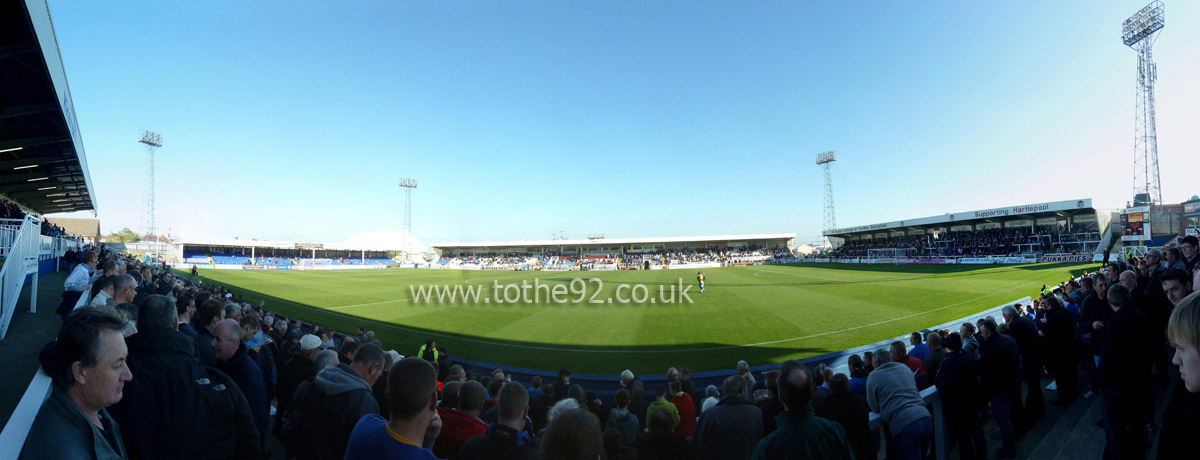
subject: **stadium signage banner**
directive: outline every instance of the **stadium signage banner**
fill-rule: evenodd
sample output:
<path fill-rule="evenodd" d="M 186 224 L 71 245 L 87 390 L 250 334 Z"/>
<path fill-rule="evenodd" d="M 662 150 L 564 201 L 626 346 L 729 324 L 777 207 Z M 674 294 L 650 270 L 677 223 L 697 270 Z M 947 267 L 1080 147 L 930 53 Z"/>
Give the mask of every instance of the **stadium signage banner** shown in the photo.
<path fill-rule="evenodd" d="M 1057 254 L 1055 255 L 1045 255 L 1040 258 L 1038 262 L 1041 263 L 1052 263 L 1075 262 L 1088 262 L 1091 258 L 1091 256 L 1086 254 Z"/>
<path fill-rule="evenodd" d="M 960 258 L 957 263 L 962 264 L 1014 264 L 1035 262 L 1035 260 L 1022 257 L 987 257 L 983 258 Z"/>
<path fill-rule="evenodd" d="M 821 263 L 827 263 L 831 262 L 831 259 L 827 258 L 816 258 L 815 257 L 814 262 Z"/>

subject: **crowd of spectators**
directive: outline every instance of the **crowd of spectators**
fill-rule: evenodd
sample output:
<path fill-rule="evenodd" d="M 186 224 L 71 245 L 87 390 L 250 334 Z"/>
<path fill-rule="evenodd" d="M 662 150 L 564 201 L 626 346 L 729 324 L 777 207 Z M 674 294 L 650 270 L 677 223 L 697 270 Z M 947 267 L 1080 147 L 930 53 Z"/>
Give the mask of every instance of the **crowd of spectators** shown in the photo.
<path fill-rule="evenodd" d="M 552 382 L 517 382 L 500 368 L 484 376 L 467 371 L 431 339 L 408 358 L 388 350 L 368 330 L 345 336 L 280 316 L 215 286 L 193 284 L 161 269 L 107 252 L 87 251 L 68 278 L 63 306 L 87 296 L 85 308 L 60 308 L 65 320 L 57 339 L 42 352 L 42 362 L 55 383 L 20 453 L 23 459 L 64 458 L 332 458 L 705 459 L 875 458 L 878 448 L 869 428 L 869 412 L 881 414 L 889 459 L 921 459 L 932 447 L 934 417 L 918 391 L 935 385 L 944 401 L 942 415 L 962 458 L 989 458 L 983 413 L 996 423 L 1002 441 L 995 451 L 1001 457 L 1012 456 L 1020 439 L 1045 412 L 1041 381 L 1045 375 L 1055 379 L 1057 397 L 1048 403 L 1071 405 L 1082 369 L 1087 371 L 1088 398 L 1101 398 L 1109 458 L 1143 458 L 1148 426 L 1159 431 L 1159 458 L 1193 458 L 1196 452 L 1188 439 L 1200 426 L 1200 294 L 1190 294 L 1200 264 L 1195 237 L 1180 243 L 1180 258 L 1169 267 L 1160 250 L 1043 291 L 1031 308 L 1006 307 L 1000 316 L 962 324 L 958 330 L 914 333 L 910 341 L 848 358 L 847 374 L 790 360 L 757 376 L 743 360 L 721 385 L 697 388 L 688 369 L 667 369 L 667 382 L 649 389 L 630 370 L 620 374 L 620 387 L 611 402 L 571 381 L 571 372 L 563 367 Z M 1151 387 L 1167 383 L 1169 349 L 1182 380 L 1159 424 L 1154 424 Z"/>
<path fill-rule="evenodd" d="M 751 245 L 745 249 L 735 249 L 723 247 L 687 250 L 658 251 L 649 253 L 592 255 L 579 256 L 563 255 L 556 252 L 536 254 L 472 255 L 447 256 L 440 258 L 437 265 L 446 268 L 457 268 L 470 267 L 484 269 L 532 270 L 556 269 L 576 269 L 580 270 L 607 269 L 634 270 L 645 269 L 648 264 L 652 266 L 667 266 L 694 263 L 719 263 L 724 265 L 756 263 L 777 261 L 794 257 L 791 251 L 785 247 L 765 248 Z"/>
<path fill-rule="evenodd" d="M 1032 229 L 1023 228 L 984 229 L 972 231 L 956 231 L 934 234 L 906 235 L 887 238 L 848 240 L 831 252 L 830 257 L 837 258 L 870 257 L 872 249 L 896 249 L 903 250 L 901 257 L 962 257 L 1013 256 L 1032 253 L 1085 253 L 1094 251 L 1100 240 L 1100 234 L 1093 229 L 1070 232 L 1063 230 Z"/>

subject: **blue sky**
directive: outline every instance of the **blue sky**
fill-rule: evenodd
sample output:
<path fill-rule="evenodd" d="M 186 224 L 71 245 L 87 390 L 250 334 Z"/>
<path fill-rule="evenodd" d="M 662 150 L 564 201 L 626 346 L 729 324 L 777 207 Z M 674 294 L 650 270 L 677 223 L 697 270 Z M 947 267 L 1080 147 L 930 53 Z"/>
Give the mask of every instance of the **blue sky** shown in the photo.
<path fill-rule="evenodd" d="M 833 179 L 840 227 L 1024 203 L 1093 197 L 1098 208 L 1117 209 L 1131 196 L 1136 55 L 1120 42 L 1120 23 L 1145 2 L 758 2 L 751 6 L 717 2 L 336 2 L 94 2 L 51 0 L 53 18 L 84 141 L 104 232 L 141 227 L 146 157 L 136 141 L 139 128 L 155 130 L 165 137 L 158 159 L 158 226 L 187 241 L 227 237 L 338 242 L 357 232 L 401 227 L 403 199 L 397 178 L 415 177 L 414 233 L 422 242 L 545 239 L 561 229 L 573 238 L 600 232 L 612 237 L 796 232 L 800 241 L 818 240 L 822 224 L 822 176 L 812 157 L 826 149 L 839 151 Z M 1200 28 L 1200 3 L 1167 2 L 1167 24 L 1154 50 L 1159 67 L 1158 130 L 1164 200 L 1177 203 L 1193 195 L 1200 116 Z"/>

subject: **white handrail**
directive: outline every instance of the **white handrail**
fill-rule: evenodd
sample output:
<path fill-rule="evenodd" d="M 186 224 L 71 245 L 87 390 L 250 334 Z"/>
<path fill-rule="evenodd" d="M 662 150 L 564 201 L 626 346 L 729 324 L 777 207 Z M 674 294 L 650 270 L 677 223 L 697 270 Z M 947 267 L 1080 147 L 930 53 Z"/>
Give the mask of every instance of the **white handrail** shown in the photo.
<path fill-rule="evenodd" d="M 17 232 L 11 246 L 6 252 L 3 267 L 0 267 L 0 341 L 4 338 L 22 291 L 26 277 L 30 273 L 34 274 L 30 302 L 30 312 L 36 311 L 38 261 L 41 253 L 41 217 L 33 214 L 27 214 Z"/>

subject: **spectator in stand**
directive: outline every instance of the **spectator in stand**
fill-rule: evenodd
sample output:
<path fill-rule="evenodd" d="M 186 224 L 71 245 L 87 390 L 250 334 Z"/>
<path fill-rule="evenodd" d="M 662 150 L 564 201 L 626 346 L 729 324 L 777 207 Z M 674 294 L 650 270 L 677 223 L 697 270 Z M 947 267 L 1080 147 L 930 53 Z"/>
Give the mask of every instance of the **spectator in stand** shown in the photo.
<path fill-rule="evenodd" d="M 299 350 L 295 356 L 286 363 L 279 376 L 279 380 L 276 390 L 276 396 L 278 401 L 275 422 L 275 436 L 282 439 L 283 417 L 287 410 L 297 387 L 303 382 L 311 380 L 317 373 L 314 363 L 314 358 L 320 350 L 320 340 L 316 335 L 306 334 L 299 339 Z"/>
<path fill-rule="evenodd" d="M 643 387 L 642 382 L 635 375 L 631 370 L 627 369 L 620 374 L 620 387 L 631 391 L 635 387 L 635 383 L 637 387 Z"/>
<path fill-rule="evenodd" d="M 1107 277 L 1101 273 L 1095 273 L 1090 279 L 1085 278 L 1083 282 L 1084 288 L 1089 291 L 1081 307 L 1080 324 L 1081 334 L 1087 350 L 1085 362 L 1085 366 L 1089 372 L 1090 391 L 1083 397 L 1088 398 L 1099 395 L 1097 364 L 1104 332 L 1103 325 L 1113 313 L 1107 299 L 1108 283 Z"/>
<path fill-rule="evenodd" d="M 534 376 L 531 380 L 531 385 L 527 389 L 528 394 L 532 403 L 536 398 L 540 397 L 543 393 L 543 382 L 541 376 Z"/>
<path fill-rule="evenodd" d="M 261 321 L 255 316 L 246 316 L 239 322 L 241 329 L 241 338 L 247 349 L 247 354 L 259 367 L 264 379 L 267 402 L 275 399 L 275 389 L 278 379 L 273 355 L 262 341 L 264 336 L 261 332 Z"/>
<path fill-rule="evenodd" d="M 371 414 L 362 417 L 353 428 L 343 458 L 348 459 L 383 458 L 391 460 L 433 460 L 437 458 L 430 449 L 439 436 L 442 424 L 437 412 L 437 371 L 432 364 L 420 358 L 410 357 L 401 360 L 392 367 L 388 374 L 387 398 L 389 405 L 390 418 L 386 420 L 377 415 Z"/>
<path fill-rule="evenodd" d="M 774 432 L 777 427 L 775 418 L 786 409 L 785 408 L 779 398 L 778 385 L 778 370 L 771 370 L 764 374 L 765 385 L 768 393 L 768 397 L 760 402 L 759 406 L 763 418 L 764 436 Z"/>
<path fill-rule="evenodd" d="M 1017 393 L 1020 387 L 1019 374 L 1019 356 L 1016 343 L 1010 338 L 998 332 L 996 323 L 988 318 L 981 323 L 979 335 L 982 340 L 980 351 L 981 359 L 979 363 L 981 388 L 991 405 L 991 415 L 996 422 L 1001 433 L 1002 445 L 996 452 L 1000 457 L 1010 457 L 1015 455 L 1016 447 L 1015 432 L 1011 413 L 1014 406 L 1019 407 L 1018 403 L 1011 400 L 1012 396 Z"/>
<path fill-rule="evenodd" d="M 482 384 L 476 381 L 468 381 L 459 388 L 459 406 L 457 410 L 448 410 L 443 412 L 442 429 L 432 449 L 438 458 L 455 459 L 466 440 L 472 437 L 487 435 L 487 424 L 480 419 L 481 411 L 486 392 Z"/>
<path fill-rule="evenodd" d="M 781 365 L 777 384 L 780 391 L 780 399 L 787 410 L 776 417 L 778 429 L 758 442 L 753 453 L 753 459 L 855 459 L 849 447 L 844 429 L 838 423 L 815 416 L 809 403 L 814 390 L 811 371 L 801 363 L 789 359 Z"/>
<path fill-rule="evenodd" d="M 648 414 L 649 402 L 645 401 L 643 388 L 639 387 L 635 387 L 631 392 L 631 398 L 629 410 L 635 414 Z M 639 430 L 644 430 L 649 420 L 639 417 Z"/>
<path fill-rule="evenodd" d="M 746 381 L 745 389 L 748 390 L 754 387 L 756 381 L 753 375 L 749 370 L 749 366 L 747 362 L 743 360 L 737 362 L 736 367 L 738 374 L 743 377 Z M 749 398 L 751 394 L 747 393 L 747 397 Z"/>
<path fill-rule="evenodd" d="M 891 436 L 887 441 L 889 457 L 901 460 L 921 459 L 931 443 L 933 432 L 932 418 L 918 392 L 912 372 L 906 365 L 890 361 L 897 349 L 904 350 L 904 344 L 898 341 L 892 344 L 891 351 L 882 348 L 874 354 L 878 367 L 869 375 L 867 383 L 867 402 L 872 411 L 879 412 Z"/>
<path fill-rule="evenodd" d="M 839 373 L 834 375 L 830 380 L 831 395 L 820 403 L 814 404 L 814 411 L 817 416 L 838 423 L 845 431 L 847 441 L 856 458 L 867 459 L 873 458 L 875 451 L 874 443 L 869 426 L 869 418 L 870 408 L 865 398 L 850 392 L 850 379 L 844 374 Z"/>
<path fill-rule="evenodd" d="M 416 356 L 426 360 L 436 365 L 438 358 L 436 350 L 436 342 L 433 340 L 427 340 L 425 344 L 419 350 Z"/>
<path fill-rule="evenodd" d="M 353 430 L 357 422 L 367 415 L 379 413 L 379 407 L 373 395 L 371 387 L 381 374 L 384 361 L 383 352 L 378 347 L 368 346 L 359 350 L 354 361 L 349 365 L 332 360 L 332 365 L 322 367 L 311 381 L 301 382 L 297 387 L 288 408 L 295 428 L 291 435 L 296 447 L 294 453 L 298 459 L 340 458 L 344 456 Z"/>
<path fill-rule="evenodd" d="M 1186 265 L 1183 260 L 1182 251 L 1177 247 L 1170 247 L 1166 252 L 1165 269 L 1185 269 Z"/>
<path fill-rule="evenodd" d="M 534 433 L 539 432 L 544 429 L 547 424 L 547 417 L 549 409 L 556 403 L 555 393 L 554 385 L 546 385 L 542 394 L 534 400 L 531 404 L 530 416 Z"/>
<path fill-rule="evenodd" d="M 563 366 L 558 373 L 558 377 L 553 384 L 555 388 L 554 394 L 558 395 L 556 400 L 561 400 L 567 397 L 568 389 L 570 385 L 570 380 L 571 372 Z"/>
<path fill-rule="evenodd" d="M 1016 343 L 1021 358 L 1022 376 L 1025 383 L 1025 395 L 1023 416 L 1027 425 L 1044 417 L 1045 412 L 1041 381 L 1043 373 L 1042 338 L 1038 333 L 1037 328 L 1029 318 L 1020 314 L 1015 307 L 1009 305 L 1002 308 L 1002 317 L 1009 326 L 1011 336 Z"/>
<path fill-rule="evenodd" d="M 83 254 L 80 264 L 75 267 L 64 283 L 64 291 L 59 305 L 56 312 L 65 319 L 74 309 L 76 304 L 83 295 L 91 289 L 91 273 L 96 269 L 98 254 L 94 251 L 88 251 Z"/>
<path fill-rule="evenodd" d="M 909 369 L 914 380 L 914 383 L 918 383 L 918 389 L 924 388 L 926 381 L 925 375 L 926 371 L 924 362 L 917 358 L 907 354 L 905 345 L 901 341 L 896 341 L 891 344 L 889 355 L 891 361 L 901 364 Z M 880 358 L 876 355 L 877 360 Z"/>
<path fill-rule="evenodd" d="M 586 402 L 586 407 L 592 414 L 596 416 L 601 425 L 605 426 L 607 423 L 610 409 L 604 406 L 603 402 L 595 391 L 588 391 L 585 396 Z"/>
<path fill-rule="evenodd" d="M 1185 265 L 1184 270 L 1190 274 L 1200 266 L 1200 241 L 1195 235 L 1187 235 L 1181 241 L 1179 247 L 1182 253 L 1182 259 Z"/>
<path fill-rule="evenodd" d="M 988 459 L 986 442 L 979 415 L 983 408 L 977 363 L 973 356 L 963 351 L 961 336 L 955 332 L 947 337 L 945 344 L 948 353 L 940 366 L 934 382 L 943 399 L 943 409 L 944 425 L 948 428 L 950 437 L 957 443 L 960 460 L 984 460 Z"/>
<path fill-rule="evenodd" d="M 443 382 L 448 378 L 450 369 L 455 365 L 453 358 L 448 353 L 445 347 L 438 347 L 438 358 L 437 367 L 439 371 L 439 381 Z M 377 339 L 374 338 L 374 334 L 372 331 L 368 331 L 369 343 L 374 343 L 381 347 L 381 342 Z"/>
<path fill-rule="evenodd" d="M 670 401 L 677 409 L 680 420 L 677 430 L 686 437 L 690 438 L 693 434 L 695 429 L 697 419 L 695 405 L 690 395 L 682 390 L 682 383 L 677 380 L 670 383 L 670 392 L 675 397 Z"/>
<path fill-rule="evenodd" d="M 1161 279 L 1161 285 L 1165 296 L 1172 306 L 1177 306 L 1181 303 L 1183 299 L 1191 293 L 1193 288 L 1192 279 L 1185 270 L 1177 269 L 1166 270 Z"/>
<path fill-rule="evenodd" d="M 676 406 L 666 399 L 667 391 L 666 385 L 659 385 L 655 386 L 655 394 L 656 400 L 650 403 L 645 414 L 647 421 L 651 412 L 659 408 L 664 408 L 674 416 L 676 426 L 678 426 L 681 418 Z"/>
<path fill-rule="evenodd" d="M 629 452 L 637 440 L 640 430 L 639 418 L 628 410 L 630 399 L 630 394 L 629 390 L 622 388 L 617 391 L 615 397 L 615 408 L 611 409 L 605 429 L 615 431 L 620 435 L 621 446 L 623 452 Z M 631 457 L 627 453 L 626 457 Z M 637 458 L 634 454 L 633 458 Z"/>
<path fill-rule="evenodd" d="M 726 378 L 723 383 L 724 395 L 716 405 L 701 415 L 691 442 L 693 458 L 700 459 L 709 458 L 726 460 L 749 459 L 756 444 L 762 437 L 763 429 L 761 412 L 759 408 L 751 405 L 746 395 L 746 378 L 741 375 L 734 375 Z"/>
<path fill-rule="evenodd" d="M 498 394 L 498 421 L 488 427 L 487 435 L 468 439 L 458 454 L 458 458 L 467 459 L 539 459 L 540 455 L 535 446 L 533 438 L 523 431 L 528 413 L 528 393 L 524 386 L 516 382 L 506 382 Z"/>
<path fill-rule="evenodd" d="M 210 299 L 201 304 L 197 311 L 197 335 L 195 339 L 196 357 L 200 364 L 208 366 L 216 366 L 216 361 L 214 355 L 213 340 L 214 342 L 213 330 L 219 322 L 225 319 L 223 305 L 219 300 Z"/>
<path fill-rule="evenodd" d="M 690 456 L 687 439 L 674 428 L 672 415 L 665 409 L 651 413 L 647 432 L 636 441 L 637 459 L 642 460 L 687 460 Z"/>
<path fill-rule="evenodd" d="M 587 401 L 586 397 L 586 393 L 581 385 L 573 384 L 568 387 L 567 396 L 572 399 L 576 400 L 580 408 L 586 408 Z"/>
<path fill-rule="evenodd" d="M 925 336 L 926 344 L 930 350 L 929 355 L 925 360 L 925 365 L 927 370 L 925 387 L 933 386 L 940 364 L 946 356 L 947 352 L 941 345 L 941 335 L 937 332 L 930 332 Z"/>
<path fill-rule="evenodd" d="M 691 379 L 690 369 L 686 368 L 682 368 L 679 370 L 680 374 L 680 381 L 682 386 L 682 390 L 692 396 L 692 399 L 696 400 L 697 396 L 697 389 L 694 382 Z M 697 404 L 697 410 L 699 407 Z"/>
<path fill-rule="evenodd" d="M 1078 354 L 1078 346 L 1073 318 L 1068 310 L 1061 305 L 1057 296 L 1050 294 L 1044 294 L 1041 298 L 1042 302 L 1047 308 L 1044 318 L 1044 325 L 1038 333 L 1043 337 L 1046 354 L 1046 368 L 1055 378 L 1058 397 L 1052 404 L 1068 406 L 1074 401 L 1076 394 L 1078 372 L 1076 366 L 1076 358 Z"/>
<path fill-rule="evenodd" d="M 114 283 L 117 277 L 115 276 L 107 276 L 99 279 L 93 287 L 94 290 L 99 289 L 87 305 L 94 308 L 104 309 L 106 313 L 112 314 L 116 313 L 114 308 L 118 303 L 113 300 L 114 288 Z"/>
<path fill-rule="evenodd" d="M 1179 367 L 1180 381 L 1166 406 L 1159 434 L 1157 458 L 1161 460 L 1190 459 L 1200 459 L 1200 451 L 1195 448 L 1193 436 L 1200 431 L 1200 352 L 1196 351 L 1200 348 L 1200 294 L 1193 293 L 1176 303 L 1168 323 L 1167 334 L 1175 350 L 1172 363 Z M 1171 276 L 1164 276 L 1164 285 L 1167 279 Z"/>
<path fill-rule="evenodd" d="M 553 418 L 543 434 L 539 448 L 544 459 L 549 460 L 588 459 L 601 459 L 604 453 L 602 435 L 598 421 L 591 413 L 585 410 L 576 409 L 565 411 Z"/>
<path fill-rule="evenodd" d="M 963 342 L 963 352 L 971 356 L 975 361 L 979 361 L 979 342 L 976 336 L 976 326 L 969 322 L 965 322 L 960 327 L 959 333 Z"/>
<path fill-rule="evenodd" d="M 847 361 L 847 366 L 850 373 L 849 380 L 849 385 L 851 393 L 861 396 L 865 398 L 866 392 L 866 382 L 869 374 L 866 368 L 864 360 L 857 354 L 852 354 Z"/>
<path fill-rule="evenodd" d="M 179 332 L 194 340 L 198 334 L 191 324 L 193 318 L 197 310 L 194 301 L 194 295 L 188 292 L 178 298 L 176 302 L 177 312 L 177 326 Z M 193 343 L 193 354 L 194 352 L 194 342 Z"/>
<path fill-rule="evenodd" d="M 178 311 L 168 297 L 153 294 L 139 306 L 138 325 L 139 332 L 128 338 L 129 356 L 127 362 L 134 379 L 126 384 L 130 395 L 109 409 L 119 425 L 126 429 L 122 433 L 129 459 L 174 458 L 237 458 L 251 460 L 260 458 L 259 438 L 247 400 L 232 380 L 222 372 L 200 365 L 193 359 L 194 345 L 190 338 L 175 330 Z"/>
<path fill-rule="evenodd" d="M 80 308 L 66 315 L 53 349 L 49 370 L 52 380 L 50 395 L 42 404 L 32 423 L 19 457 L 23 460 L 91 458 L 102 459 L 120 459 L 127 458 L 118 423 L 107 413 L 106 408 L 122 400 L 124 384 L 133 378 L 126 361 L 127 350 L 122 333 L 125 324 L 115 317 L 94 309 Z"/>
<path fill-rule="evenodd" d="M 705 397 L 702 403 L 701 413 L 705 412 L 709 409 L 716 406 L 720 398 L 720 393 L 715 385 L 706 386 Z"/>
<path fill-rule="evenodd" d="M 926 361 L 931 350 L 922 342 L 924 336 L 919 332 L 913 332 L 910 336 L 910 345 L 912 345 L 912 349 L 908 351 L 908 355 L 916 358 L 923 362 Z"/>
<path fill-rule="evenodd" d="M 1105 330 L 1098 367 L 1101 392 L 1104 404 L 1104 425 L 1107 444 L 1106 451 L 1108 458 L 1117 459 L 1144 457 L 1143 446 L 1147 421 L 1144 417 L 1148 412 L 1143 405 L 1148 400 L 1140 396 L 1149 391 L 1147 383 L 1150 378 L 1147 357 L 1151 350 L 1147 339 L 1152 338 L 1144 315 L 1129 307 L 1130 292 L 1124 285 L 1117 284 L 1109 287 L 1107 296 L 1111 307 L 1115 312 L 1104 325 Z"/>
<path fill-rule="evenodd" d="M 348 338 L 343 341 L 342 345 L 339 350 L 339 361 L 343 364 L 350 364 L 354 359 L 359 347 L 359 343 L 351 339 Z"/>
<path fill-rule="evenodd" d="M 212 331 L 212 345 L 218 369 L 227 374 L 237 385 L 245 396 L 251 410 L 259 437 L 260 450 L 265 451 L 268 425 L 269 403 L 266 398 L 265 382 L 259 368 L 246 353 L 246 347 L 240 339 L 240 328 L 237 322 L 227 318 L 216 324 Z"/>

